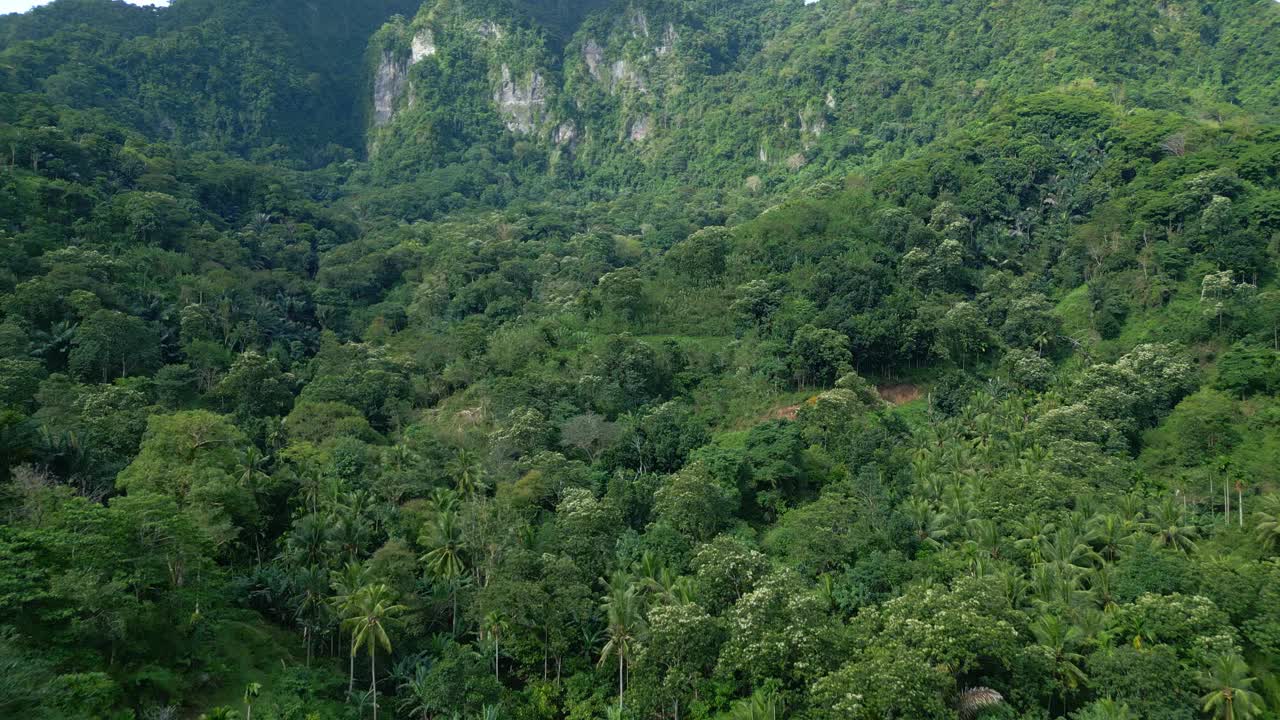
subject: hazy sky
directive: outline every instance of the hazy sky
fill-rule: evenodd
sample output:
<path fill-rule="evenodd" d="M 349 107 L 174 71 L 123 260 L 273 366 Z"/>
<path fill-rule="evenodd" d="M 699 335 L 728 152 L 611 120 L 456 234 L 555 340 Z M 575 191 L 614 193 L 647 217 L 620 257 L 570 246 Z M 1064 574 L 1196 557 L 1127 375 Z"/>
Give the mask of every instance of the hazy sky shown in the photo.
<path fill-rule="evenodd" d="M 52 0 L 0 0 L 0 14 L 15 12 L 23 12 L 36 6 L 47 4 Z M 169 0 L 124 0 L 136 5 L 165 5 L 169 4 Z"/>

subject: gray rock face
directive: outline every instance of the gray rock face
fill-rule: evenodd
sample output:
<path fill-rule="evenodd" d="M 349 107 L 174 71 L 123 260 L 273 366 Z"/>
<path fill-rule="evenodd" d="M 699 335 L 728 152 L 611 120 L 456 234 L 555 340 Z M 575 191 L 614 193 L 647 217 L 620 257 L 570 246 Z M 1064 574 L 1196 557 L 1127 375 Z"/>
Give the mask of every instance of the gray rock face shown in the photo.
<path fill-rule="evenodd" d="M 605 60 L 603 48 L 597 43 L 595 39 L 589 39 L 583 49 L 583 56 L 586 64 L 591 75 L 598 81 L 602 79 L 601 71 L 600 69 Z"/>
<path fill-rule="evenodd" d="M 650 117 L 646 115 L 633 120 L 630 126 L 628 135 L 631 142 L 639 142 L 644 140 L 649 136 L 652 122 Z"/>
<path fill-rule="evenodd" d="M 537 71 L 531 71 L 524 83 L 513 80 L 508 64 L 502 64 L 501 69 L 501 82 L 494 94 L 494 100 L 499 112 L 504 118 L 506 126 L 510 131 L 522 134 L 532 133 L 543 117 L 546 101 L 546 91 L 544 77 Z"/>
<path fill-rule="evenodd" d="M 655 48 L 655 54 L 660 57 L 664 57 L 672 52 L 679 38 L 679 36 L 673 24 L 668 23 L 664 31 L 661 44 Z"/>
<path fill-rule="evenodd" d="M 394 115 L 396 103 L 406 90 L 408 66 L 406 62 L 396 59 L 391 52 L 385 50 L 375 74 L 373 95 L 374 113 L 374 126 L 379 127 L 386 125 Z"/>
<path fill-rule="evenodd" d="M 437 51 L 433 33 L 429 30 L 422 30 L 413 37 L 411 45 L 411 54 L 410 65 L 415 64 L 427 57 L 435 55 Z"/>
<path fill-rule="evenodd" d="M 557 145 L 568 145 L 572 146 L 577 140 L 577 129 L 574 123 L 570 121 L 560 124 L 553 133 L 553 142 Z"/>

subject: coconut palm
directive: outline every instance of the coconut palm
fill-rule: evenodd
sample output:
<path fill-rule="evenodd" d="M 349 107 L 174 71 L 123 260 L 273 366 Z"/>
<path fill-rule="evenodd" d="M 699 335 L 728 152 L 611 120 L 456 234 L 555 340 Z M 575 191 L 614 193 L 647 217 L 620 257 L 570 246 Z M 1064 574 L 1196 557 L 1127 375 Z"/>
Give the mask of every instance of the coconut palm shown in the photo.
<path fill-rule="evenodd" d="M 327 600 L 328 582 L 328 574 L 318 565 L 295 569 L 293 577 L 296 605 L 295 618 L 303 627 L 306 649 L 306 663 L 310 667 L 315 632 L 320 626 L 320 618 Z"/>
<path fill-rule="evenodd" d="M 253 488 L 259 483 L 268 479 L 266 471 L 270 458 L 252 445 L 238 455 L 236 473 L 236 480 L 242 487 Z"/>
<path fill-rule="evenodd" d="M 1186 552 L 1195 551 L 1196 545 L 1194 538 L 1197 533 L 1196 527 L 1185 524 L 1185 516 L 1181 507 L 1173 498 L 1166 498 L 1157 506 L 1148 525 L 1154 530 L 1154 539 L 1157 545 Z"/>
<path fill-rule="evenodd" d="M 1042 562 L 1041 549 L 1042 545 L 1056 528 L 1055 524 L 1034 513 L 1024 519 L 1013 523 L 1013 529 L 1017 538 L 1015 546 L 1027 552 L 1032 564 Z"/>
<path fill-rule="evenodd" d="M 398 688 L 399 706 L 400 710 L 411 716 L 416 716 L 424 720 L 428 720 L 435 706 L 432 696 L 432 680 L 430 676 L 430 669 L 427 664 L 420 662 L 414 666 L 412 675 L 405 676 Z"/>
<path fill-rule="evenodd" d="M 328 601 L 340 619 L 344 619 L 352 615 L 355 598 L 359 590 L 366 584 L 367 569 L 360 563 L 348 562 L 341 571 L 330 571 L 330 583 L 335 593 Z M 354 665 L 355 653 L 351 652 L 349 658 L 349 675 L 348 696 L 352 693 L 354 686 Z"/>
<path fill-rule="evenodd" d="M 371 679 L 370 690 L 373 700 L 373 719 L 377 717 L 376 652 L 378 645 L 390 654 L 392 647 L 386 627 L 408 608 L 395 603 L 394 592 L 384 583 L 363 586 L 356 594 L 348 610 L 350 614 L 343 622 L 343 627 L 352 634 L 352 655 L 356 654 L 359 648 L 363 646 L 370 658 Z"/>
<path fill-rule="evenodd" d="M 933 548 L 940 548 L 949 533 L 949 520 L 946 515 L 935 511 L 930 502 L 920 497 L 912 496 L 906 502 L 904 507 L 916 535 L 917 540 L 920 544 Z"/>
<path fill-rule="evenodd" d="M 1080 665 L 1085 657 L 1073 649 L 1083 640 L 1083 634 L 1079 627 L 1056 615 L 1044 615 L 1031 625 L 1031 630 L 1037 642 L 1049 656 L 1053 670 L 1053 675 L 1060 689 L 1060 695 L 1064 702 L 1068 692 L 1078 688 L 1087 682 L 1085 674 Z M 1052 717 L 1052 701 L 1049 710 Z"/>
<path fill-rule="evenodd" d="M 1254 513 L 1254 517 L 1257 522 L 1255 530 L 1256 538 L 1265 551 L 1272 552 L 1280 548 L 1280 496 L 1269 496 L 1263 510 Z"/>
<path fill-rule="evenodd" d="M 622 583 L 615 582 L 610 585 L 608 593 L 604 596 L 601 606 L 605 612 L 608 622 L 606 631 L 609 639 L 602 649 L 599 664 L 603 665 L 610 656 L 616 656 L 618 661 L 618 688 L 619 692 L 618 705 L 620 711 L 623 706 L 625 667 L 636 653 L 645 627 L 642 611 L 642 599 L 634 584 L 622 588 Z"/>
<path fill-rule="evenodd" d="M 763 690 L 756 690 L 749 698 L 745 698 L 734 703 L 727 716 L 728 720 L 778 720 L 784 716 L 785 710 L 782 702 L 774 692 Z"/>
<path fill-rule="evenodd" d="M 1062 527 L 1041 542 L 1040 555 L 1044 562 L 1054 567 L 1062 577 L 1077 578 L 1096 565 L 1099 557 L 1072 528 Z"/>
<path fill-rule="evenodd" d="M 1001 550 L 1004 542 L 1004 538 L 995 522 L 988 519 L 974 519 L 969 521 L 966 528 L 969 539 L 973 541 L 978 549 L 987 557 L 991 559 L 999 559 L 1002 554 Z"/>
<path fill-rule="evenodd" d="M 1115 513 L 1107 513 L 1093 516 L 1089 524 L 1088 540 L 1096 546 L 1102 556 L 1106 558 L 1107 562 L 1114 562 L 1124 547 L 1128 544 L 1136 529 L 1134 525 Z"/>
<path fill-rule="evenodd" d="M 446 471 L 453 480 L 457 491 L 464 496 L 471 497 L 482 493 L 486 488 L 484 481 L 484 470 L 476 453 L 464 448 L 459 450 L 453 459 L 448 463 Z"/>
<path fill-rule="evenodd" d="M 430 522 L 420 537 L 420 544 L 429 549 L 421 559 L 426 565 L 427 571 L 436 578 L 450 584 L 452 626 L 455 636 L 457 631 L 457 598 L 456 581 L 466 570 L 462 533 L 457 521 L 456 512 L 437 512 L 436 518 Z"/>
<path fill-rule="evenodd" d="M 1136 716 L 1127 704 L 1117 702 L 1109 697 L 1096 701 L 1087 706 L 1073 716 L 1078 720 L 1138 720 Z"/>
<path fill-rule="evenodd" d="M 1203 705 L 1202 710 L 1222 720 L 1246 720 L 1260 713 L 1265 707 L 1260 695 L 1251 689 L 1256 679 L 1248 676 L 1249 668 L 1243 659 L 1234 654 L 1223 654 L 1213 660 L 1208 671 L 1201 674 L 1200 681 L 1209 691 L 1200 698 Z"/>

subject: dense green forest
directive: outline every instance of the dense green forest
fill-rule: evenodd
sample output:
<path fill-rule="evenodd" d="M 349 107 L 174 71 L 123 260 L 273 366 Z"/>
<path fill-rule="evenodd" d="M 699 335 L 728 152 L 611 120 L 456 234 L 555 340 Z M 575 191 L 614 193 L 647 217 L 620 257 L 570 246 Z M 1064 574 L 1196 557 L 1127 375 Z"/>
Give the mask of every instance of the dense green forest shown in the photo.
<path fill-rule="evenodd" d="M 58 0 L 25 14 L 0 16 L 0 717 L 29 719 L 420 720 L 1168 720 L 1280 718 L 1280 8 L 1274 0 L 950 0 L 176 0 L 165 9 L 108 0 Z"/>

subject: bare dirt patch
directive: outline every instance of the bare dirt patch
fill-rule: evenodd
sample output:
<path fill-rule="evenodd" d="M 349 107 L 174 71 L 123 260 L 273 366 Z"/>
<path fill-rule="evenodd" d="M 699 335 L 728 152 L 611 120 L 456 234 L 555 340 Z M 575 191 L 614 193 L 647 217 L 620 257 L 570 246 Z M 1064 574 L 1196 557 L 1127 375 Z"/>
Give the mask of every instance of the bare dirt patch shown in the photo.
<path fill-rule="evenodd" d="M 911 384 L 895 384 L 891 385 L 878 386 L 877 391 L 882 399 L 894 405 L 901 405 L 918 399 L 921 395 L 921 390 L 918 386 Z"/>
<path fill-rule="evenodd" d="M 797 404 L 776 408 L 770 411 L 763 419 L 770 420 L 780 419 L 789 421 L 793 421 L 797 418 L 798 412 L 802 405 Z"/>

